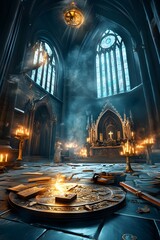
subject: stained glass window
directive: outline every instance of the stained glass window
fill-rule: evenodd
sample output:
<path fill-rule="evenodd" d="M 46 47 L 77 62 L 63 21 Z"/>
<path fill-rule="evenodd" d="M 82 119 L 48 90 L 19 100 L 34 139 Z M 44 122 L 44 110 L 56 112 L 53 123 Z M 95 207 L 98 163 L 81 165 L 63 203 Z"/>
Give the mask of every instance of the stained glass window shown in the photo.
<path fill-rule="evenodd" d="M 130 90 L 131 86 L 130 85 L 130 80 L 128 66 L 126 51 L 126 48 L 124 43 L 121 37 L 116 33 L 110 30 L 106 30 L 102 36 L 97 46 L 96 59 L 96 68 L 97 90 L 97 97 L 100 98 L 109 96 L 121 93 L 123 93 Z"/>
<path fill-rule="evenodd" d="M 56 69 L 58 58 L 57 53 L 55 48 L 53 48 L 51 49 L 49 45 L 45 42 L 43 41 L 39 41 L 35 44 L 34 49 L 34 53 L 33 64 L 38 67 L 36 67 L 33 71 L 32 69 L 31 78 L 34 81 L 48 92 L 52 94 L 52 95 L 56 94 L 57 89 L 56 88 L 56 84 L 55 84 L 57 76 L 57 67 Z M 42 64 L 41 64 L 43 61 L 43 52 L 47 53 L 47 58 L 46 58 L 44 63 Z"/>

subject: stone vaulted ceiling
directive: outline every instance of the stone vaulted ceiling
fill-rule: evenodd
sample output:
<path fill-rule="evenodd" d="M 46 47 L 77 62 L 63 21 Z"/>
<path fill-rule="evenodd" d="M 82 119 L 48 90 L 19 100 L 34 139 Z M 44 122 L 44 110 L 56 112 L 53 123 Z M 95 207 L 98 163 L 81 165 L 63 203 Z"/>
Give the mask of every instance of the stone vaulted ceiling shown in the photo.
<path fill-rule="evenodd" d="M 139 22 L 140 18 L 143 25 L 142 17 L 140 14 L 141 7 L 140 0 L 87 0 L 76 0 L 75 2 L 78 8 L 79 8 L 84 12 L 85 16 L 85 24 L 78 29 L 74 29 L 66 26 L 63 20 L 63 12 L 66 7 L 72 2 L 68 0 L 59 1 L 55 0 L 34 1 L 29 0 L 25 2 L 26 11 L 26 15 L 30 29 L 30 33 L 39 34 L 46 33 L 59 43 L 60 47 L 64 50 L 68 49 L 74 45 L 82 45 L 86 40 L 87 36 L 93 34 L 98 33 L 103 27 L 103 23 L 107 24 L 113 28 L 120 26 L 125 30 L 132 32 L 132 36 L 139 32 L 141 28 L 141 24 Z"/>

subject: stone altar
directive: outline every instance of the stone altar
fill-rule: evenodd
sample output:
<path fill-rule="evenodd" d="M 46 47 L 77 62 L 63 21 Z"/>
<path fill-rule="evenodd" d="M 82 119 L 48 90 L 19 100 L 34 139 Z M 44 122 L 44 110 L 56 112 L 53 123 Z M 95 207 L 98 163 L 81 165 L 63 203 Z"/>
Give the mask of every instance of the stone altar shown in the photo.
<path fill-rule="evenodd" d="M 121 157 L 120 154 L 121 150 L 122 152 L 122 147 L 120 146 L 93 146 L 95 147 L 91 147 L 90 150 L 90 156 L 106 156 L 108 158 L 117 158 Z"/>

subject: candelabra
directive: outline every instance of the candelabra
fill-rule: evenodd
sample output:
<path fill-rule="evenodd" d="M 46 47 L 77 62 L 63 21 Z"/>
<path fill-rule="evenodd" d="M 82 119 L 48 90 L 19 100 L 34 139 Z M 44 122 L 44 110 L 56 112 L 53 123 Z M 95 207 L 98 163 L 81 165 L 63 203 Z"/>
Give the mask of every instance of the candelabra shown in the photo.
<path fill-rule="evenodd" d="M 22 160 L 23 146 L 25 140 L 29 138 L 29 133 L 28 129 L 26 129 L 23 127 L 19 127 L 16 131 L 15 136 L 14 134 L 15 138 L 17 138 L 19 141 L 19 147 L 18 156 L 17 160 Z"/>
<path fill-rule="evenodd" d="M 135 146 L 132 146 L 128 141 L 127 139 L 127 142 L 121 147 L 123 147 L 123 151 L 120 153 L 123 157 L 124 155 L 126 159 L 126 166 L 125 171 L 126 173 L 130 173 L 134 172 L 134 171 L 131 166 L 130 159 L 130 157 L 135 156 L 133 155 L 137 155 L 136 154 Z"/>

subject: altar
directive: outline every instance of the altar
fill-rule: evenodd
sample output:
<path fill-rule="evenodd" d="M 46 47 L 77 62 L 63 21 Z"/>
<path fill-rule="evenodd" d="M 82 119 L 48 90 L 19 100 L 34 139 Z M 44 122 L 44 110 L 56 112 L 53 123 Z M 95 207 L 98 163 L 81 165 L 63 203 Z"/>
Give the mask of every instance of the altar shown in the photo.
<path fill-rule="evenodd" d="M 107 102 L 96 120 L 94 121 L 92 116 L 88 119 L 88 123 L 87 127 L 88 131 L 87 139 L 87 143 L 91 146 L 89 150 L 90 150 L 90 157 L 104 157 L 108 159 L 122 159 L 122 156 L 120 154 L 121 150 L 122 152 L 122 147 L 123 143 L 127 140 L 132 141 L 134 140 L 134 136 L 132 120 L 131 116 L 127 117 L 125 113 L 124 116 L 124 120 L 119 113 L 115 108 L 110 102 Z"/>
<path fill-rule="evenodd" d="M 108 158 L 118 158 L 120 157 L 120 153 L 122 150 L 122 146 L 93 146 L 95 147 L 91 147 L 90 150 L 90 156 L 106 156 Z"/>

